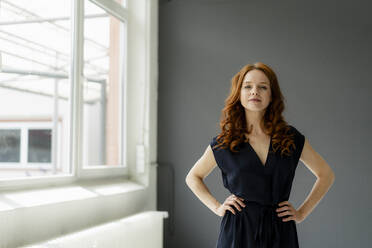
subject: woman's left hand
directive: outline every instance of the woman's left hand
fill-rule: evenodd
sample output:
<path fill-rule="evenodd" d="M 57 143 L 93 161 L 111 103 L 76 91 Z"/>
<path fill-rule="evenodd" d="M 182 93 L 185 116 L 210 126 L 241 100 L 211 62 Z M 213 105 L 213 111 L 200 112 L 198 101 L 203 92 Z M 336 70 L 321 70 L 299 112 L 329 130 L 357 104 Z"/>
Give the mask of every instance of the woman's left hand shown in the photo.
<path fill-rule="evenodd" d="M 283 201 L 278 204 L 280 207 L 281 208 L 277 208 L 276 211 L 278 213 L 278 217 L 286 216 L 290 216 L 282 219 L 283 222 L 287 222 L 288 221 L 293 220 L 297 223 L 299 223 L 303 221 L 304 219 L 301 213 L 294 208 L 291 203 L 287 201 Z"/>

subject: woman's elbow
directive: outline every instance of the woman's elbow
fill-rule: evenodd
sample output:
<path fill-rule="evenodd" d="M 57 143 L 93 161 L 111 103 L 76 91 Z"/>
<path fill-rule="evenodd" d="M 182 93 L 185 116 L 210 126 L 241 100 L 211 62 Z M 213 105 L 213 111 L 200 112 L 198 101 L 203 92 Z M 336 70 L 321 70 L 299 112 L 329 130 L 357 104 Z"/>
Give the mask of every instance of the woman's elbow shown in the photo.
<path fill-rule="evenodd" d="M 192 174 L 189 173 L 186 177 L 185 180 L 186 184 L 190 187 L 192 184 L 193 186 L 198 179 L 199 181 L 199 179 L 196 175 Z"/>
<path fill-rule="evenodd" d="M 195 177 L 193 175 L 189 173 L 189 175 L 188 173 L 185 179 L 186 184 L 190 187 L 191 182 L 193 181 L 193 177 Z"/>
<path fill-rule="evenodd" d="M 331 168 L 330 170 L 326 172 L 321 174 L 320 176 L 319 174 L 319 178 L 326 180 L 331 182 L 332 185 L 335 180 L 335 174 Z"/>
<path fill-rule="evenodd" d="M 333 170 L 331 170 L 333 169 L 329 167 L 328 173 L 327 173 L 329 178 L 333 181 L 332 182 L 335 180 L 335 174 Z"/>
<path fill-rule="evenodd" d="M 335 173 L 332 171 L 331 170 L 330 176 L 332 184 L 333 184 L 333 183 L 335 180 Z"/>

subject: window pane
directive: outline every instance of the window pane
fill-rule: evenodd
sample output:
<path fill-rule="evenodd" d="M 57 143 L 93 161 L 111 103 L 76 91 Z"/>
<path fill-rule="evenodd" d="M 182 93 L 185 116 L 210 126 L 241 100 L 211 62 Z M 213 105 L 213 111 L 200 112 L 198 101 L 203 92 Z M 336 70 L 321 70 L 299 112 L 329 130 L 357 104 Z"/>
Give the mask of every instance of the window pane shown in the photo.
<path fill-rule="evenodd" d="M 0 178 L 27 177 L 57 174 L 70 174 L 70 168 L 68 163 L 69 111 L 70 86 L 69 73 L 70 69 L 71 31 L 71 1 L 59 0 L 48 1 L 42 0 L 13 0 L 11 1 L 1 1 L 0 14 L 0 43 L 2 59 L 2 66 L 0 74 L 0 107 L 0 128 L 7 129 L 19 129 L 18 161 L 13 163 L 0 161 Z M 36 131 L 28 133 L 28 129 L 49 129 L 49 141 Z"/>
<path fill-rule="evenodd" d="M 0 162 L 19 162 L 20 160 L 20 130 L 5 129 L 1 130 L 0 128 Z"/>
<path fill-rule="evenodd" d="M 42 129 L 40 130 L 29 130 L 28 141 L 28 162 L 41 163 L 50 163 L 51 161 L 51 130 L 46 129 Z"/>
<path fill-rule="evenodd" d="M 122 83 L 123 73 L 122 68 L 124 68 L 122 61 L 124 40 L 125 24 L 90 2 L 86 0 L 85 5 L 84 36 L 84 76 L 85 80 L 83 94 L 84 101 L 83 112 L 83 166 L 104 165 L 121 165 L 121 129 Z"/>

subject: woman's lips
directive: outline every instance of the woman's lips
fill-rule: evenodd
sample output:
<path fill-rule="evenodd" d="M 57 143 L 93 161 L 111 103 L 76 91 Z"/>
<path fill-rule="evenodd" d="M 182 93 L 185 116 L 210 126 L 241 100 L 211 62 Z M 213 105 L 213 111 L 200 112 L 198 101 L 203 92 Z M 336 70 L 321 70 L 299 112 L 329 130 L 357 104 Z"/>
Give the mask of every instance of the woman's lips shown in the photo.
<path fill-rule="evenodd" d="M 252 100 L 248 100 L 251 101 L 256 102 L 260 102 L 260 100 L 256 99 L 250 99 Z"/>

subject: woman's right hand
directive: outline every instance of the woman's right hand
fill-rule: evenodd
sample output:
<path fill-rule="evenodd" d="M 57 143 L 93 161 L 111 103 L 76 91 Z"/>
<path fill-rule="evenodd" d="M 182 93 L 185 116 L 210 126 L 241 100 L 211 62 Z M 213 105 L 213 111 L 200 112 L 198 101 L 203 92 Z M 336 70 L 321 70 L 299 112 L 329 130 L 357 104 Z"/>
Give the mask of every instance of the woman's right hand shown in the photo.
<path fill-rule="evenodd" d="M 232 204 L 237 209 L 240 211 L 241 211 L 241 206 L 243 207 L 247 206 L 243 203 L 244 199 L 236 196 L 233 194 L 226 198 L 226 199 L 223 204 L 222 204 L 216 209 L 216 213 L 217 215 L 223 217 L 225 214 L 227 209 L 235 215 L 236 214 L 234 209 L 232 208 Z"/>

